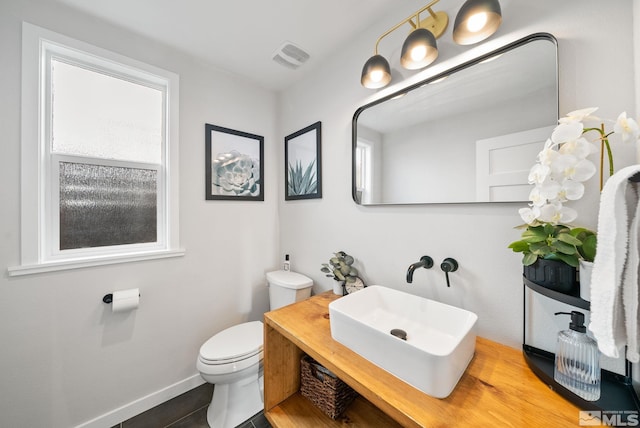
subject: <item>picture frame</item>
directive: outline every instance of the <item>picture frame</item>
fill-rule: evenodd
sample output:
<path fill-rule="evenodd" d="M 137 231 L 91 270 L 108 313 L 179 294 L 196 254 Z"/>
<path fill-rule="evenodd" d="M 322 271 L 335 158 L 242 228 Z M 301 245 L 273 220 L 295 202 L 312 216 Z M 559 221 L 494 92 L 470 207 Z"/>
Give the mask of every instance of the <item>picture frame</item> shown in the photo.
<path fill-rule="evenodd" d="M 241 200 L 264 201 L 264 137 L 257 135 L 215 125 L 205 123 L 205 200 Z"/>
<path fill-rule="evenodd" d="M 285 137 L 285 200 L 317 199 L 322 197 L 321 162 L 321 122 L 319 121 Z"/>

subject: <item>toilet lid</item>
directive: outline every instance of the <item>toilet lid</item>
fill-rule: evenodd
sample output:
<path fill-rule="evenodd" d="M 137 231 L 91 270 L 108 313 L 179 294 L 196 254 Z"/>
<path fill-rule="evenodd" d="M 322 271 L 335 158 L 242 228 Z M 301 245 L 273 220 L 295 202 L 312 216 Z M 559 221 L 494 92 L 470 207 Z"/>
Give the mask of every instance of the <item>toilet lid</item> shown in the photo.
<path fill-rule="evenodd" d="M 200 349 L 200 358 L 205 362 L 210 362 L 211 364 L 231 362 L 248 358 L 261 352 L 263 347 L 263 323 L 260 321 L 254 321 L 233 326 L 218 333 L 205 342 Z"/>
<path fill-rule="evenodd" d="M 267 283 L 291 289 L 295 289 L 297 290 L 311 287 L 313 285 L 313 281 L 309 278 L 296 272 L 279 270 L 281 271 L 276 271 L 266 273 Z"/>

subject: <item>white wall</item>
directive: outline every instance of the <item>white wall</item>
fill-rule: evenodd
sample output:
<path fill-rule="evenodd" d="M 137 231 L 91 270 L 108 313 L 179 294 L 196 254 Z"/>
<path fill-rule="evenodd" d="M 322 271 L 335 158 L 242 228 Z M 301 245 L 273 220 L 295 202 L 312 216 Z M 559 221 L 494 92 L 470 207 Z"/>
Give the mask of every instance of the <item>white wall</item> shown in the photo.
<path fill-rule="evenodd" d="M 350 181 L 351 143 L 351 118 L 358 107 L 466 60 L 534 32 L 550 32 L 559 39 L 560 109 L 561 115 L 576 108 L 599 105 L 601 117 L 616 118 L 619 112 L 634 110 L 631 0 L 603 3 L 597 0 L 543 1 L 529 2 L 501 0 L 504 21 L 498 33 L 485 43 L 469 48 L 454 46 L 451 41 L 451 29 L 439 40 L 440 58 L 429 68 L 377 93 L 359 86 L 360 71 L 378 36 L 422 5 L 422 1 L 409 1 L 389 13 L 386 19 L 337 52 L 334 58 L 312 76 L 290 88 L 282 96 L 282 132 L 288 133 L 319 120 L 323 121 L 323 200 L 280 202 L 281 250 L 292 255 L 293 268 L 311 276 L 317 283 L 315 291 L 328 290 L 331 279 L 322 277 L 319 267 L 334 251 L 343 250 L 355 256 L 367 282 L 381 284 L 473 310 L 479 315 L 479 335 L 516 347 L 522 343 L 522 304 L 523 298 L 521 256 L 508 250 L 507 245 L 519 237 L 520 232 L 512 228 L 522 223 L 517 211 L 522 204 L 474 204 L 383 207 L 359 207 L 351 200 Z M 574 205 L 581 212 L 577 223 L 596 228 L 598 194 L 596 180 L 591 179 L 586 197 Z M 405 283 L 406 268 L 425 254 L 433 256 L 436 268 L 416 271 L 412 285 Z M 566 320 L 556 321 L 543 315 L 537 322 L 543 332 L 541 341 L 555 341 L 555 328 L 566 328 Z M 438 267 L 444 257 L 455 257 L 461 268 L 451 275 L 451 288 L 446 288 L 444 274 Z M 622 151 L 616 146 L 617 168 L 636 162 L 630 146 Z M 395 49 L 382 41 L 379 51 L 384 54 Z M 391 57 L 392 68 L 398 67 L 397 57 Z M 456 10 L 447 10 L 453 17 Z"/>
<path fill-rule="evenodd" d="M 281 137 L 276 131 L 277 96 L 227 73 L 207 66 L 168 48 L 47 1 L 3 0 L 0 4 L 0 51 L 3 57 L 0 67 L 0 128 L 2 136 L 0 164 L 0 267 L 19 266 L 20 148 L 21 24 L 23 20 L 180 74 L 180 207 L 181 245 L 187 252 L 185 257 L 10 278 L 4 272 L 0 281 L 0 427 L 72 427 L 124 406 L 126 407 L 98 421 L 94 426 L 111 426 L 159 401 L 202 382 L 194 365 L 200 345 L 211 335 L 237 322 L 260 319 L 269 305 L 263 273 L 279 267 L 277 202 L 281 182 L 276 172 L 281 164 Z M 211 123 L 265 136 L 265 202 L 205 201 L 204 196 L 204 123 Z M 141 307 L 129 315 L 111 314 L 101 300 L 108 291 L 139 286 L 141 293 Z"/>

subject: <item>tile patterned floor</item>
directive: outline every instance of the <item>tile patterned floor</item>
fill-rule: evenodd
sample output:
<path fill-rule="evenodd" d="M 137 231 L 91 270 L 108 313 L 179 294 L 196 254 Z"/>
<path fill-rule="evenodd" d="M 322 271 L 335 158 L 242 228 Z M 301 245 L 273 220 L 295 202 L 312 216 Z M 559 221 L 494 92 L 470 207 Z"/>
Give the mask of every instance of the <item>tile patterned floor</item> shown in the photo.
<path fill-rule="evenodd" d="M 183 418 L 168 426 L 167 428 L 209 428 L 206 418 L 207 411 L 207 407 L 203 408 Z M 244 423 L 238 426 L 237 428 L 272 428 L 262 411 Z"/>
<path fill-rule="evenodd" d="M 209 428 L 206 418 L 207 410 L 213 391 L 213 385 L 206 383 L 198 387 L 117 425 L 111 428 Z M 242 424 L 236 428 L 272 428 L 262 412 L 260 412 Z"/>

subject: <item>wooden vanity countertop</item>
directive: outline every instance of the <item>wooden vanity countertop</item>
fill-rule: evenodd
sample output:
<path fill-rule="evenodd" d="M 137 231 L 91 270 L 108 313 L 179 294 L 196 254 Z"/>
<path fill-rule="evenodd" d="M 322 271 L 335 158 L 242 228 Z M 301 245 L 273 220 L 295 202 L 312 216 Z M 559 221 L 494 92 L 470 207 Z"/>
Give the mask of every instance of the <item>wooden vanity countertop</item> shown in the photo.
<path fill-rule="evenodd" d="M 292 395 L 292 385 L 288 385 L 289 391 L 278 385 L 280 374 L 269 374 L 268 370 L 274 370 L 274 364 L 268 361 L 276 361 L 276 347 L 289 346 L 307 354 L 326 367 L 359 393 L 365 406 L 371 404 L 396 421 L 401 427 L 488 427 L 492 426 L 520 428 L 525 427 L 577 427 L 579 420 L 579 408 L 562 398 L 536 377 L 527 365 L 521 351 L 477 336 L 475 355 L 461 379 L 449 397 L 442 399 L 434 398 L 425 394 L 378 367 L 331 338 L 328 304 L 339 297 L 330 291 L 265 314 L 265 408 L 268 419 L 272 415 L 285 418 L 281 399 Z"/>

